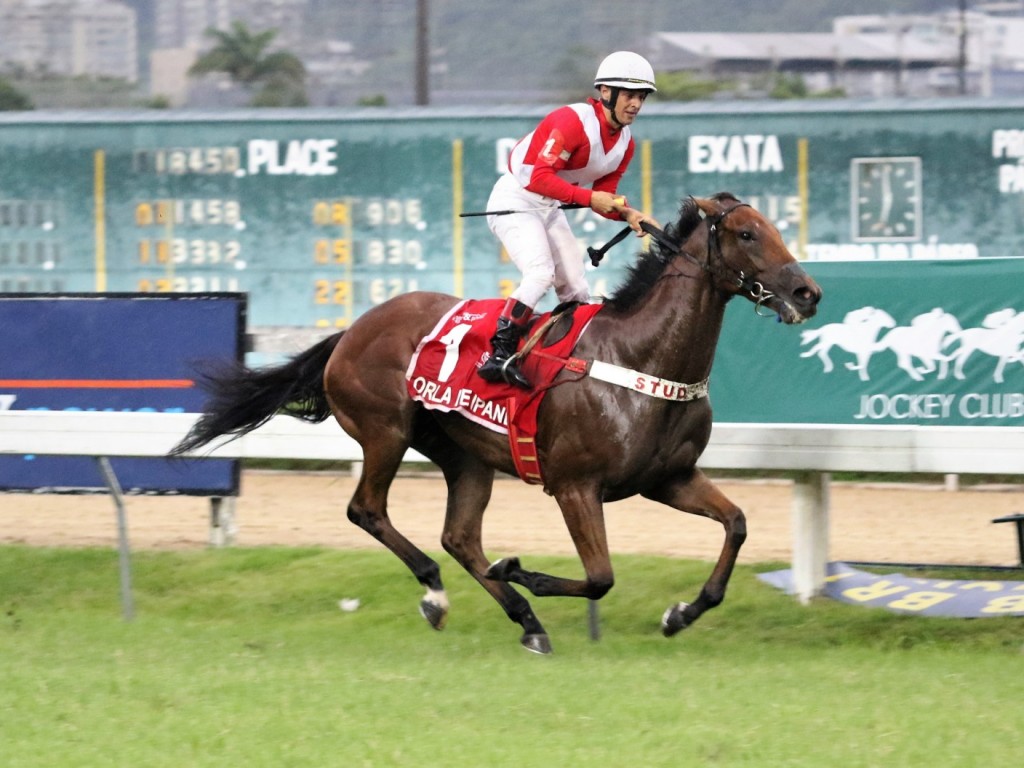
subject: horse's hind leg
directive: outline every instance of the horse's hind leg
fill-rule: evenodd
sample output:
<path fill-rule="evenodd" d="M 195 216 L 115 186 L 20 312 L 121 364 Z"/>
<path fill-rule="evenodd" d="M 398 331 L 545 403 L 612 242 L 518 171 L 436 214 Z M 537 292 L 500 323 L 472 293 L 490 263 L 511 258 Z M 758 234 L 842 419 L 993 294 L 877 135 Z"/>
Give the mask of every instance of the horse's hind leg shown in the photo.
<path fill-rule="evenodd" d="M 721 553 L 711 574 L 696 600 L 692 604 L 680 603 L 671 606 L 662 617 L 662 631 L 668 637 L 690 625 L 706 611 L 722 602 L 741 547 L 746 537 L 746 525 L 744 513 L 720 491 L 700 470 L 695 470 L 689 479 L 666 483 L 662 487 L 644 495 L 649 498 L 685 512 L 705 516 L 715 520 L 722 524 L 725 530 L 725 540 Z"/>
<path fill-rule="evenodd" d="M 530 651 L 546 655 L 552 651 L 548 636 L 526 599 L 506 583 L 493 580 L 486 576 L 488 564 L 482 545 L 482 519 L 492 491 L 494 470 L 467 454 L 445 460 L 434 457 L 444 473 L 448 486 L 447 510 L 442 539 L 443 548 L 456 560 L 494 597 L 511 620 L 521 625 L 523 629 L 521 644 Z"/>
<path fill-rule="evenodd" d="M 365 445 L 363 471 L 347 510 L 348 518 L 384 545 L 401 559 L 427 591 L 420 605 L 421 613 L 435 629 L 442 629 L 447 618 L 448 600 L 441 579 L 439 565 L 394 528 L 387 512 L 387 494 L 407 448 L 404 444 L 383 447 L 378 443 Z"/>

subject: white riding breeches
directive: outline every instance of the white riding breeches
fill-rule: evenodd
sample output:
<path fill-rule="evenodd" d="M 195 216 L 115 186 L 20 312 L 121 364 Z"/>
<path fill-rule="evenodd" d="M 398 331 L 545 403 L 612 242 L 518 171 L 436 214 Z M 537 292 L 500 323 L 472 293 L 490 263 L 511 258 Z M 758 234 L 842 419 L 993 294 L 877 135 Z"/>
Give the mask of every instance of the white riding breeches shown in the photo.
<path fill-rule="evenodd" d="M 523 275 L 523 280 L 510 296 L 534 309 L 553 285 L 559 302 L 572 301 L 588 302 L 590 296 L 581 249 L 570 227 L 564 211 L 557 207 L 558 202 L 523 189 L 511 175 L 504 175 L 496 184 L 488 201 L 488 210 L 523 210 L 519 213 L 487 217 L 488 225 L 501 242 L 512 261 Z"/>

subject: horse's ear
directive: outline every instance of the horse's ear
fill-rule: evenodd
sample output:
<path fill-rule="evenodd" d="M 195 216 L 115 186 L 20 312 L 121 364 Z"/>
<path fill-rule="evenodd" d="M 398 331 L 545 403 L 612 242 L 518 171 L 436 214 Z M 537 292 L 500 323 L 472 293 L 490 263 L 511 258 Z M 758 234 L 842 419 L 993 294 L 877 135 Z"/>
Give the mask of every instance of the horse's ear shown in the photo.
<path fill-rule="evenodd" d="M 699 215 L 701 219 L 711 216 L 717 215 L 718 211 L 715 203 L 713 200 L 691 196 L 690 199 L 696 207 Z"/>

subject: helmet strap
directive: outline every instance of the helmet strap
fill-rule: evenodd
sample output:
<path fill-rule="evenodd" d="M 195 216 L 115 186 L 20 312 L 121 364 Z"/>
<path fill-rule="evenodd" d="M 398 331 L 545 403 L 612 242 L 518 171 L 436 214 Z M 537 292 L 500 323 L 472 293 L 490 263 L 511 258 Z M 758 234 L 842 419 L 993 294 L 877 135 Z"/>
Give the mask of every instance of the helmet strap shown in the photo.
<path fill-rule="evenodd" d="M 611 122 L 618 128 L 623 128 L 622 124 L 617 119 L 615 112 L 616 105 L 620 94 L 620 87 L 616 86 L 610 86 L 610 97 L 606 99 L 601 100 L 602 105 L 609 110 L 611 117 Z"/>

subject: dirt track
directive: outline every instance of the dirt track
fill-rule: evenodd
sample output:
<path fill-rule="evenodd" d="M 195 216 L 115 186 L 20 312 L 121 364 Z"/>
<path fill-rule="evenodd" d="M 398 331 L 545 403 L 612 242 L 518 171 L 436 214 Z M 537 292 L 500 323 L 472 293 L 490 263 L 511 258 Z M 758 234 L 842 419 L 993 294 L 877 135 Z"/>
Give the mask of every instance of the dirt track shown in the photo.
<path fill-rule="evenodd" d="M 1024 489 L 947 492 L 936 486 L 888 487 L 833 484 L 831 495 L 831 559 L 897 562 L 950 562 L 966 564 L 1012 565 L 1017 562 L 1016 540 L 1011 525 L 992 525 L 991 519 L 1024 510 Z M 346 521 L 344 511 L 355 484 L 348 475 L 246 471 L 236 512 L 239 545 L 320 545 L 349 548 L 378 546 L 369 536 Z M 17 494 L 0 496 L 0 542 L 60 546 L 115 545 L 116 537 L 113 503 L 107 496 L 60 496 Z M 612 553 L 649 553 L 710 560 L 716 557 L 721 544 L 721 528 L 715 522 L 673 511 L 639 498 L 607 505 L 606 516 Z M 484 524 L 484 542 L 489 556 L 531 553 L 573 553 L 573 548 L 554 501 L 537 488 L 504 477 L 498 480 Z M 194 548 L 208 545 L 209 500 L 189 497 L 128 497 L 129 534 L 134 548 Z M 721 489 L 747 512 L 749 536 L 740 561 L 788 560 L 791 554 L 791 485 L 784 482 L 720 482 Z M 445 489 L 442 480 L 430 477 L 400 477 L 392 490 L 389 508 L 397 527 L 422 548 L 437 551 L 444 510 Z"/>

